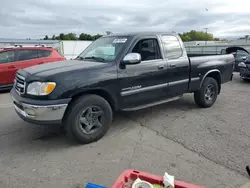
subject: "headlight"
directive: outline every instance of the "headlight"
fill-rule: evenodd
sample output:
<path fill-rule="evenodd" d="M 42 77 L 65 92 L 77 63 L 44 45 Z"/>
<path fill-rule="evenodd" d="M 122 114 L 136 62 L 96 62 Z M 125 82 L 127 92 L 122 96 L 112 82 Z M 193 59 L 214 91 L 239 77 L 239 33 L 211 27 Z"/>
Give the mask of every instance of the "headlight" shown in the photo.
<path fill-rule="evenodd" d="M 244 62 L 240 62 L 238 65 L 238 67 L 241 67 L 246 68 L 247 67 L 245 63 Z"/>
<path fill-rule="evenodd" d="M 51 93 L 54 89 L 56 87 L 56 83 L 54 82 L 34 82 L 30 84 L 29 84 L 27 88 L 27 94 L 41 96 L 47 95 Z"/>

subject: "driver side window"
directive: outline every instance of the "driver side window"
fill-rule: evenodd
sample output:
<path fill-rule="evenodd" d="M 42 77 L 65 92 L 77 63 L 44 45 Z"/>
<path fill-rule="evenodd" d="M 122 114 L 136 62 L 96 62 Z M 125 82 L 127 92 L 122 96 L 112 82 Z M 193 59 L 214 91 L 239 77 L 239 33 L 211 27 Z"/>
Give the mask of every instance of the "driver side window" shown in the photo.
<path fill-rule="evenodd" d="M 158 42 L 156 39 L 143 39 L 139 41 L 138 41 L 136 45 L 134 47 L 132 51 L 134 53 L 139 53 L 141 56 L 141 60 L 144 61 L 154 60 L 158 59 L 162 59 L 160 52 L 160 50 Z"/>

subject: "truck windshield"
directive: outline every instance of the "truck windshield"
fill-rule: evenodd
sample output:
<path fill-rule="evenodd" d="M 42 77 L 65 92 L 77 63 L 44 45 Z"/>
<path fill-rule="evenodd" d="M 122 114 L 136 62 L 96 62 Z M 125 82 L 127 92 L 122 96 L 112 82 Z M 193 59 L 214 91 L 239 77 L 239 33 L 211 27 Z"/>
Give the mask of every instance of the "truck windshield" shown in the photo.
<path fill-rule="evenodd" d="M 77 58 L 77 59 L 88 60 L 92 60 L 102 62 L 111 62 L 115 61 L 119 53 L 124 47 L 128 39 L 127 37 L 115 37 L 109 36 L 111 37 L 106 37 L 100 38 L 95 41 L 88 46 Z"/>

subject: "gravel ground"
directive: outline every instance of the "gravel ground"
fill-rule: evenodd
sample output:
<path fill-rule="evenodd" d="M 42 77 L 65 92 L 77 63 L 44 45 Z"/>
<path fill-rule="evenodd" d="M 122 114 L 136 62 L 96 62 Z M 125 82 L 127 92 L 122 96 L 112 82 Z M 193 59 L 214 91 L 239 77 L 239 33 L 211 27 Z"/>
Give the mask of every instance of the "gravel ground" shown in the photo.
<path fill-rule="evenodd" d="M 40 126 L 23 122 L 14 112 L 9 94 L 5 93 L 0 94 L 0 188 L 39 187 L 53 188 L 58 187 L 62 188 L 75 187 L 80 184 L 85 185 L 88 181 L 109 186 L 123 170 L 131 168 L 161 175 L 166 171 L 179 180 L 215 188 L 224 187 L 237 187 L 249 181 L 244 167 L 250 164 L 250 132 L 249 128 L 250 116 L 250 102 L 249 98 L 250 92 L 250 84 L 240 80 L 239 76 L 235 75 L 233 81 L 224 85 L 215 105 L 208 109 L 200 109 L 194 103 L 192 95 L 185 95 L 181 100 L 135 112 L 123 113 L 116 114 L 112 128 L 106 136 L 98 142 L 87 145 L 77 145 L 69 141 L 59 130 L 57 126 Z"/>

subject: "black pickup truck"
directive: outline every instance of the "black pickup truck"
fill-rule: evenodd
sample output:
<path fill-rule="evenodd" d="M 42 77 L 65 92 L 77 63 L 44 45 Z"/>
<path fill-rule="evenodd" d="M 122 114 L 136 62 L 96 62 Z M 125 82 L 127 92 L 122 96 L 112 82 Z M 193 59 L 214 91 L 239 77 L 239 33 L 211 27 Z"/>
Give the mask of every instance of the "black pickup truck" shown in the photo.
<path fill-rule="evenodd" d="M 194 93 L 194 99 L 198 106 L 203 107 L 209 107 L 213 105 L 221 89 L 221 84 L 225 83 L 232 80 L 235 58 L 230 54 L 210 56 L 192 57 L 186 53 L 184 46 L 179 36 L 175 33 L 155 32 L 148 33 L 143 32 L 137 33 L 115 34 L 104 36 L 95 41 L 74 60 L 69 60 L 48 64 L 40 65 L 17 71 L 13 88 L 11 92 L 16 112 L 25 121 L 38 124 L 49 124 L 60 123 L 65 126 L 68 135 L 72 137 L 81 143 L 89 143 L 97 140 L 104 136 L 108 130 L 112 122 L 113 112 L 120 110 L 127 111 L 137 110 L 177 99 L 186 93 Z"/>

